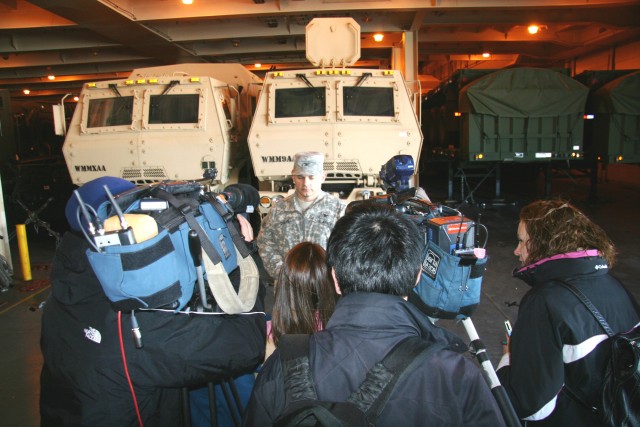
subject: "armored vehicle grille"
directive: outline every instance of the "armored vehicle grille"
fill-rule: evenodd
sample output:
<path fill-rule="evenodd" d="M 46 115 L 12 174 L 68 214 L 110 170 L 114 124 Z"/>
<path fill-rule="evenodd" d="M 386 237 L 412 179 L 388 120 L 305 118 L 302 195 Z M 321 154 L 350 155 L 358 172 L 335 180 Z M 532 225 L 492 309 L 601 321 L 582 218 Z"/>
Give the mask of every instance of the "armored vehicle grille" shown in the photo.
<path fill-rule="evenodd" d="M 143 178 L 154 181 L 159 180 L 164 180 L 169 179 L 163 168 L 157 167 L 147 168 L 143 169 L 137 168 L 128 168 L 123 170 L 122 177 L 124 179 L 131 180 L 135 180 Z"/>
<path fill-rule="evenodd" d="M 362 175 L 360 166 L 358 161 L 352 160 L 348 160 L 346 161 L 334 161 L 336 162 L 326 161 L 324 163 L 324 169 L 327 173 L 327 178 L 360 178 Z"/>
<path fill-rule="evenodd" d="M 142 174 L 140 169 L 125 169 L 122 174 L 122 178 L 128 180 L 140 178 L 142 177 Z"/>

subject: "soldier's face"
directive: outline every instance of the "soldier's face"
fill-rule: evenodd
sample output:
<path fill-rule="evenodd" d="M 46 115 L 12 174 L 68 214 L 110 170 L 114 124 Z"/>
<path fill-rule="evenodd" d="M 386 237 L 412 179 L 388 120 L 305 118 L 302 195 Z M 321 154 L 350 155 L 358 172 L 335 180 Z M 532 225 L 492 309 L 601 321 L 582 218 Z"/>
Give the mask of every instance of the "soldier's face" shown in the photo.
<path fill-rule="evenodd" d="M 325 179 L 325 174 L 313 175 L 309 176 L 305 175 L 293 175 L 292 177 L 297 197 L 301 200 L 308 202 L 314 201 L 318 196 L 321 190 L 321 186 Z"/>

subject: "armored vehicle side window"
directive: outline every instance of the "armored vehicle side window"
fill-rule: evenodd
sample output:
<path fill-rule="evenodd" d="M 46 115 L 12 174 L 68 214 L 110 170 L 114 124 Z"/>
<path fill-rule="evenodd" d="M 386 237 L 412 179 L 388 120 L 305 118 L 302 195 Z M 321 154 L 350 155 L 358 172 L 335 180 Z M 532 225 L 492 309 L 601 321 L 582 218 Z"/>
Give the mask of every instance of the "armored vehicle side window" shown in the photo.
<path fill-rule="evenodd" d="M 230 109 L 229 104 L 225 98 L 223 101 L 222 99 L 222 105 L 226 120 L 232 120 L 231 110 Z"/>
<path fill-rule="evenodd" d="M 198 112 L 199 94 L 173 95 L 166 95 L 152 95 L 150 99 L 149 124 L 182 123 L 198 123 Z"/>
<path fill-rule="evenodd" d="M 348 116 L 367 116 L 390 117 L 394 117 L 394 101 L 392 88 L 362 87 L 344 87 L 343 96 L 344 114 Z"/>
<path fill-rule="evenodd" d="M 117 97 L 111 98 L 93 99 L 89 101 L 88 118 L 87 126 L 90 128 L 127 125 L 132 124 L 132 119 L 133 97 L 128 96 L 124 97 Z"/>
<path fill-rule="evenodd" d="M 326 112 L 326 101 L 325 86 L 320 87 L 299 88 L 289 89 L 277 89 L 275 99 L 275 118 L 302 117 L 325 116 Z"/>

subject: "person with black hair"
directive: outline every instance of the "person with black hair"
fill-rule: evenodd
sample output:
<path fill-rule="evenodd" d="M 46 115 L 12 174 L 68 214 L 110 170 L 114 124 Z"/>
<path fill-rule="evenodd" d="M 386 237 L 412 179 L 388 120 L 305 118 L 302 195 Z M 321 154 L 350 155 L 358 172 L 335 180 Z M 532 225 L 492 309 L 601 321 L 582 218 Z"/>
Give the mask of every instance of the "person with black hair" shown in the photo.
<path fill-rule="evenodd" d="M 419 336 L 431 344 L 443 344 L 446 348 L 435 351 L 428 361 L 399 381 L 376 421 L 377 426 L 396 426 L 399 422 L 404 426 L 504 426 L 500 410 L 479 370 L 472 360 L 460 354 L 467 350 L 466 344 L 451 332 L 436 326 L 406 298 L 417 283 L 421 269 L 421 239 L 416 225 L 407 217 L 383 207 L 368 206 L 354 209 L 338 220 L 328 240 L 327 259 L 336 290 L 341 296 L 325 329 L 312 334 L 309 344 L 309 367 L 319 401 L 344 401 L 364 379 L 367 372 L 401 341 L 412 336 Z M 244 426 L 270 426 L 285 410 L 285 391 L 281 361 L 277 348 L 259 373 L 244 419 Z"/>

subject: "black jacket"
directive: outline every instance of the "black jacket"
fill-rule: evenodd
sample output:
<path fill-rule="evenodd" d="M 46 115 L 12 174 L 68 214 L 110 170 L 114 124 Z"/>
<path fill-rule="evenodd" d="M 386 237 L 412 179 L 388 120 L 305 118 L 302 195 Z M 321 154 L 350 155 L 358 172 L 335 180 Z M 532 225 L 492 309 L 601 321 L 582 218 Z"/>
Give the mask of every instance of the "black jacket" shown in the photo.
<path fill-rule="evenodd" d="M 41 342 L 44 364 L 41 379 L 40 409 L 43 426 L 138 426 L 131 392 L 125 375 L 118 325 L 121 321 L 122 341 L 128 369 L 144 424 L 151 426 L 181 426 L 181 387 L 219 381 L 223 378 L 251 372 L 263 361 L 266 335 L 264 313 L 255 313 L 243 315 L 177 314 L 170 311 L 137 311 L 136 317 L 142 334 L 143 348 L 135 349 L 131 335 L 131 319 L 129 314 L 118 315 L 111 307 L 86 258 L 87 244 L 83 238 L 67 232 L 55 254 L 51 273 L 52 291 L 43 308 Z"/>
<path fill-rule="evenodd" d="M 567 387 L 591 405 L 595 405 L 599 396 L 605 361 L 610 353 L 606 334 L 580 300 L 568 290 L 559 285 L 559 279 L 569 281 L 586 295 L 601 313 L 615 332 L 626 331 L 638 323 L 639 318 L 630 296 L 619 282 L 609 274 L 607 262 L 594 251 L 582 251 L 546 259 L 516 271 L 514 275 L 532 286 L 522 300 L 510 343 L 510 355 L 503 358 L 498 367 L 497 373 L 520 417 L 531 421 L 528 425 L 555 426 L 600 426 L 593 413 L 570 398 L 564 388 Z"/>
<path fill-rule="evenodd" d="M 362 382 L 367 371 L 401 340 L 409 336 L 422 336 L 426 341 L 443 343 L 458 352 L 465 351 L 467 347 L 458 337 L 446 330 L 435 326 L 416 307 L 399 297 L 373 293 L 354 293 L 341 298 L 325 330 L 314 334 L 310 343 L 310 363 L 317 393 L 320 400 L 345 401 L 350 393 Z M 468 358 L 449 350 L 442 350 L 431 356 L 430 362 L 398 383 L 376 424 L 380 426 L 499 426 L 504 425 L 499 409 L 477 366 Z M 268 426 L 284 411 L 284 388 L 278 349 L 269 359 L 257 379 L 244 421 L 244 426 Z"/>

